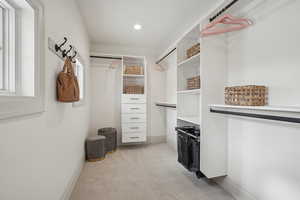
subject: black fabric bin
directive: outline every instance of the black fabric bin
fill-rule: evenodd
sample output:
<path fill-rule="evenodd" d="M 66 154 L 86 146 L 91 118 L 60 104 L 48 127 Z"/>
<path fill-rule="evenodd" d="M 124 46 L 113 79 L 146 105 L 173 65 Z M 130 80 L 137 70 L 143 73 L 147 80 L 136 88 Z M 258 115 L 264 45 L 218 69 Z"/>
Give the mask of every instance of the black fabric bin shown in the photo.
<path fill-rule="evenodd" d="M 200 134 L 198 129 L 192 130 L 194 129 L 188 128 L 180 127 L 182 128 L 176 128 L 177 132 L 177 140 L 178 158 L 178 162 L 182 164 L 185 168 L 192 172 L 199 172 L 200 170 L 200 145 L 199 138 Z"/>

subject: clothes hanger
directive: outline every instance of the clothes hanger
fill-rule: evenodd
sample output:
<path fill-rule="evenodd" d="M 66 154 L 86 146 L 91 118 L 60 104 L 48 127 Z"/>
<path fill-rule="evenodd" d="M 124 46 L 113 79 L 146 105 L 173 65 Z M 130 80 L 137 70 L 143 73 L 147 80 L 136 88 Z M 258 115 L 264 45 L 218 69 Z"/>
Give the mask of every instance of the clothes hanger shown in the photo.
<path fill-rule="evenodd" d="M 208 24 L 201 32 L 201 37 L 205 37 L 207 36 L 221 34 L 236 31 L 244 29 L 253 24 L 251 21 L 251 20 L 243 18 L 235 18 L 232 16 L 228 14 L 226 14 L 221 17 L 218 18 L 214 21 Z M 214 28 L 217 24 L 220 24 L 233 25 L 228 27 L 222 28 Z"/>

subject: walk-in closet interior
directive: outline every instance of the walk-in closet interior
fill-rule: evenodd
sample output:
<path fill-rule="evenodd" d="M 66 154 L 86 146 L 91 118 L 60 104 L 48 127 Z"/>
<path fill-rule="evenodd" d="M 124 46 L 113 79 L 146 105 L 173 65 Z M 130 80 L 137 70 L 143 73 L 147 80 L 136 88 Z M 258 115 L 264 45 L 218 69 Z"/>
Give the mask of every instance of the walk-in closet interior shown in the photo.
<path fill-rule="evenodd" d="M 299 14 L 300 2 L 295 0 L 139 0 L 88 0 L 0 0 L 0 200 L 190 200 L 300 200 L 300 189 L 300 124 L 300 37 Z"/>

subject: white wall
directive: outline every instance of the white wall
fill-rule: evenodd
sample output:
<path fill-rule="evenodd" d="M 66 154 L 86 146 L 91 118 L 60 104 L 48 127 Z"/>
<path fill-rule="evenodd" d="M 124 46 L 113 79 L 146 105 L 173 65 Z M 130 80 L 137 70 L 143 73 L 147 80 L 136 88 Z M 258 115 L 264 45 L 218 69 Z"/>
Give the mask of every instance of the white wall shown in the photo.
<path fill-rule="evenodd" d="M 237 199 L 280 200 L 286 199 L 291 200 L 298 200 L 300 195 L 300 151 L 299 147 L 300 139 L 300 126 L 295 124 L 258 120 L 232 118 L 229 120 L 228 137 L 229 144 L 228 155 L 228 176 L 225 180 L 224 185 L 235 192 Z M 300 71 L 300 37 L 299 15 L 300 1 L 284 1 L 291 3 L 274 9 L 266 15 L 261 15 L 254 26 L 234 36 L 230 39 L 229 52 L 229 72 L 228 76 L 230 85 L 256 84 L 269 86 L 269 103 L 272 105 L 300 105 L 300 94 L 299 89 L 300 81 L 299 77 Z"/>
<path fill-rule="evenodd" d="M 96 64 L 91 64 L 91 92 L 92 96 L 91 101 L 91 134 L 93 135 L 97 134 L 97 130 L 101 128 L 108 127 L 112 127 L 116 128 L 119 134 L 121 129 L 121 77 L 121 65 L 117 66 L 113 69 L 107 66 L 103 66 Z M 120 140 L 120 134 L 119 135 L 119 142 Z"/>
<path fill-rule="evenodd" d="M 148 105 L 147 109 L 148 131 L 148 139 L 153 143 L 165 141 L 166 136 L 165 131 L 165 116 L 163 111 L 159 109 L 155 106 L 155 102 L 164 100 L 165 93 L 164 80 L 164 74 L 156 70 L 155 62 L 157 57 L 156 53 L 148 49 L 139 48 L 135 47 L 119 46 L 92 44 L 91 49 L 92 54 L 106 54 L 121 55 L 125 55 L 146 56 L 147 64 L 147 100 Z M 95 123 L 91 126 L 98 127 L 109 126 L 110 122 L 105 122 L 106 121 L 101 119 L 97 119 L 99 123 Z M 98 78 L 96 74 L 93 78 L 98 80 L 98 85 L 105 85 L 106 78 L 105 80 L 100 73 Z M 98 112 L 102 112 L 104 105 L 100 106 Z M 103 91 L 103 96 L 108 94 Z M 97 98 L 97 97 L 92 96 L 92 99 Z M 104 121 L 105 123 L 100 123 L 100 121 Z M 91 116 L 94 118 L 94 115 Z M 121 104 L 121 102 L 118 103 Z"/>
<path fill-rule="evenodd" d="M 166 92 L 165 101 L 169 103 L 176 104 L 177 102 L 177 55 L 176 51 L 167 57 L 163 63 L 163 65 L 165 65 L 167 70 L 163 73 L 165 73 L 165 87 Z M 165 109 L 166 111 L 166 125 L 167 143 L 173 150 L 177 151 L 177 135 L 175 129 L 177 125 L 177 110 L 175 109 Z"/>
<path fill-rule="evenodd" d="M 55 86 L 56 76 L 62 66 L 62 62 L 47 49 L 47 37 L 50 36 L 54 39 L 61 41 L 64 36 L 68 37 L 71 43 L 76 46 L 84 60 L 87 68 L 89 65 L 89 41 L 77 7 L 73 0 L 42 0 L 45 8 L 45 24 L 46 28 L 45 39 L 45 47 L 46 89 L 46 112 L 42 114 L 0 122 L 0 200 L 56 200 L 63 199 L 68 196 L 68 188 L 72 184 L 72 179 L 83 163 L 84 155 L 84 142 L 85 138 L 88 133 L 89 123 L 89 101 L 83 106 L 74 108 L 71 104 L 65 104 L 56 102 L 56 91 Z"/>

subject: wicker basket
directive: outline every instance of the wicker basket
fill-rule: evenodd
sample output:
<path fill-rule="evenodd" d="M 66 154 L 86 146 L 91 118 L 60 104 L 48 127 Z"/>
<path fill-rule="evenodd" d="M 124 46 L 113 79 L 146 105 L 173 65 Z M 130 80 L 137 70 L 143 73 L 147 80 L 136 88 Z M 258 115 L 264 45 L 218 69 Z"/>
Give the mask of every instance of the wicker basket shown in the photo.
<path fill-rule="evenodd" d="M 125 94 L 143 94 L 144 92 L 144 88 L 143 86 L 135 85 L 131 85 L 129 86 L 125 86 L 124 89 Z"/>
<path fill-rule="evenodd" d="M 225 90 L 225 104 L 233 105 L 246 106 L 263 106 L 267 105 L 268 97 L 268 92 L 266 87 L 265 86 L 247 85 L 249 86 L 244 86 L 226 87 Z"/>
<path fill-rule="evenodd" d="M 200 53 L 200 43 L 197 44 L 188 49 L 186 53 L 187 53 L 187 58 L 189 58 L 199 53 Z"/>
<path fill-rule="evenodd" d="M 187 79 L 187 89 L 189 90 L 196 89 L 200 89 L 200 76 L 195 76 L 197 77 L 194 77 Z"/>
<path fill-rule="evenodd" d="M 126 66 L 125 68 L 125 72 L 124 72 L 125 74 L 136 75 L 142 75 L 144 74 L 143 69 L 143 67 L 139 66 Z"/>

